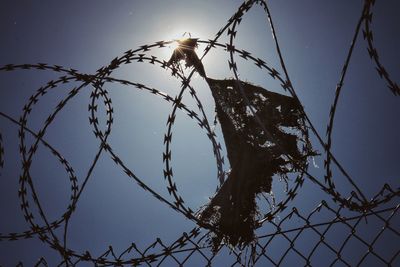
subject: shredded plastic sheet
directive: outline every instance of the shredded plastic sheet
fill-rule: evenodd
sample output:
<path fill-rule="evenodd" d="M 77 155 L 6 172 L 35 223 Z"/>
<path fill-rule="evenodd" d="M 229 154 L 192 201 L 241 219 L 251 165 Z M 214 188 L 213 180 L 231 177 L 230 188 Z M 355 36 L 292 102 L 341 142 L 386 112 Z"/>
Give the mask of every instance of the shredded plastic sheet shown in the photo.
<path fill-rule="evenodd" d="M 210 224 L 216 228 L 212 241 L 214 248 L 218 247 L 221 242 L 227 243 L 233 246 L 250 244 L 254 239 L 254 231 L 257 226 L 256 218 L 258 211 L 256 201 L 257 194 L 264 192 L 271 192 L 272 178 L 275 173 L 284 177 L 290 172 L 296 171 L 296 167 L 292 164 L 288 157 L 297 162 L 297 166 L 305 164 L 308 158 L 298 145 L 302 142 L 301 130 L 303 123 L 300 106 L 293 98 L 268 91 L 263 88 L 240 81 L 241 86 L 244 91 L 247 101 L 243 96 L 237 80 L 218 80 L 206 78 L 215 101 L 217 116 L 220 123 L 224 138 L 231 170 L 226 180 L 213 198 L 199 213 L 199 218 L 204 222 Z M 254 112 L 263 124 L 263 128 L 257 121 Z"/>

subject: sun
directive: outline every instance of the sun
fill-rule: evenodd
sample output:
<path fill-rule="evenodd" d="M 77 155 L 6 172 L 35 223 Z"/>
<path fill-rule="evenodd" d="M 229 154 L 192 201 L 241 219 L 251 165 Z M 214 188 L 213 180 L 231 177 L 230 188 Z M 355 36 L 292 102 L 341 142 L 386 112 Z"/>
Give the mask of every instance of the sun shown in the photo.
<path fill-rule="evenodd" d="M 169 44 L 168 47 L 171 53 L 176 49 L 179 47 L 179 40 L 173 40 L 172 43 Z"/>
<path fill-rule="evenodd" d="M 164 49 L 163 56 L 168 59 L 172 55 L 173 51 L 179 47 L 179 41 L 182 41 L 189 38 L 200 38 L 205 35 L 203 35 L 203 31 L 200 30 L 199 27 L 195 27 L 190 25 L 185 25 L 187 26 L 183 27 L 180 25 L 176 27 L 171 26 L 163 35 L 163 40 L 164 40 L 171 43 L 166 44 L 166 49 Z"/>

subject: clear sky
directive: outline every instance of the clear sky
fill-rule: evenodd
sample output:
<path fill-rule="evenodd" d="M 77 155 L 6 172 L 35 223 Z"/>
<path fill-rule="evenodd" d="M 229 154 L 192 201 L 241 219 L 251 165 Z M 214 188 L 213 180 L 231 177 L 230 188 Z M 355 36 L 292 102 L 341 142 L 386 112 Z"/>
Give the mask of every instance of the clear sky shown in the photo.
<path fill-rule="evenodd" d="M 186 32 L 202 40 L 213 39 L 243 1 L 171 1 L 138 0 L 100 1 L 0 1 L 0 65 L 45 63 L 75 69 L 84 74 L 93 74 L 129 49 L 135 50 L 142 45 L 179 38 Z M 324 138 L 335 91 L 363 6 L 363 1 L 330 0 L 274 1 L 268 2 L 283 57 L 293 86 L 306 112 L 319 134 Z M 385 183 L 395 190 L 399 188 L 399 131 L 400 98 L 394 95 L 379 76 L 368 54 L 367 45 L 360 31 L 346 75 L 337 107 L 332 138 L 332 152 L 369 200 L 376 195 Z M 195 227 L 195 223 L 162 203 L 141 188 L 104 152 L 100 157 L 70 221 L 67 247 L 82 254 L 87 250 L 98 258 L 111 244 L 118 254 L 134 243 L 143 250 L 158 238 L 168 245 Z M 171 202 L 163 172 L 164 135 L 172 104 L 148 92 L 126 85 L 107 82 L 104 86 L 112 100 L 114 121 L 108 141 L 116 153 L 130 170 L 152 189 Z M 216 162 L 207 132 L 179 109 L 173 130 L 172 161 L 175 182 L 186 205 L 195 211 L 207 202 L 218 186 Z M 101 143 L 93 134 L 88 109 L 92 87 L 87 85 L 57 115 L 43 138 L 66 159 L 75 172 L 80 187 Z M 0 116 L 0 129 L 4 151 L 4 167 L 0 171 L 0 231 L 2 235 L 29 230 L 30 225 L 24 220 L 18 197 L 18 179 L 21 174 L 21 157 L 19 153 L 18 125 Z M 71 186 L 64 168 L 50 150 L 40 144 L 32 163 L 31 175 L 41 203 L 50 222 L 60 219 L 69 203 Z M 399 1 L 392 0 L 376 2 L 371 27 L 374 32 L 373 42 L 379 53 L 379 58 L 393 81 L 400 83 L 400 37 Z M 11 72 L 0 71 L 0 112 L 18 120 L 30 96 L 49 81 L 64 75 L 53 71 L 33 70 L 18 70 Z M 283 74 L 265 12 L 256 4 L 243 18 L 237 29 L 236 48 L 250 52 Z M 51 267 L 61 261 L 59 254 L 35 237 L 31 239 L 14 241 L 0 241 L 0 266 L 13 266 L 22 260 L 29 267 L 43 255 Z M 117 69 L 110 77 L 146 84 L 175 97 L 180 91 L 180 81 L 158 66 L 134 61 Z M 36 133 L 61 100 L 74 88 L 80 86 L 82 82 L 72 81 L 59 86 L 40 98 L 29 116 L 27 126 Z M 295 206 L 306 216 L 324 199 L 336 210 L 339 206 L 316 184 L 306 177 L 304 184 L 286 210 L 274 219 L 278 224 Z M 275 80 L 252 63 L 236 56 L 239 78 L 275 92 L 288 95 Z M 228 65 L 229 54 L 221 48 L 215 48 L 202 60 L 208 76 L 220 79 L 234 77 Z M 214 102 L 206 82 L 198 75 L 194 75 L 192 82 L 209 121 L 214 121 Z M 390 259 L 400 246 L 400 236 L 386 231 L 384 237 L 378 239 L 374 247 Z M 324 184 L 324 149 L 311 133 L 312 145 L 320 154 L 308 171 Z M 357 264 L 368 248 L 362 242 L 355 241 L 345 247 L 343 255 L 348 263 Z M 357 226 L 367 240 L 372 240 L 384 223 L 375 217 L 368 222 L 364 220 Z M 339 249 L 350 229 L 339 225 L 326 233 L 331 245 Z M 295 244 L 307 256 L 320 237 L 311 232 L 302 235 Z M 339 192 L 346 198 L 354 190 L 337 169 L 333 167 L 333 180 Z M 266 248 L 273 259 L 279 259 L 288 247 L 288 242 L 279 236 Z M 324 245 L 310 258 L 314 266 L 330 264 L 335 257 Z M 228 266 L 236 260 L 225 248 L 212 263 L 216 266 Z M 164 60 L 169 60 L 172 50 L 169 46 L 145 52 Z M 275 179 L 273 189 L 277 202 L 285 199 L 284 184 Z M 304 265 L 304 261 L 291 252 L 281 264 L 285 266 Z M 101 129 L 105 129 L 106 109 L 99 98 L 98 115 Z M 277 231 L 273 225 L 266 221 L 256 234 L 267 235 Z M 197 106 L 187 91 L 182 100 L 189 108 L 198 112 Z M 313 222 L 324 222 L 334 219 L 334 214 L 321 212 Z M 304 225 L 302 220 L 294 219 L 284 223 L 285 230 Z M 196 253 L 189 266 L 203 266 L 207 263 Z M 28 191 L 34 217 L 40 226 L 44 225 Z M 400 216 L 395 214 L 389 224 L 399 232 Z M 396 206 L 399 198 L 395 197 L 375 210 Z M 372 255 L 366 262 L 378 265 L 383 263 Z M 26 140 L 28 148 L 36 140 L 27 133 Z M 223 144 L 221 129 L 216 126 L 217 140 Z M 218 41 L 223 44 L 230 42 L 226 32 Z M 343 216 L 355 216 L 359 213 L 344 209 Z M 199 45 L 198 54 L 202 55 L 205 45 Z M 168 258 L 163 266 L 175 266 Z M 61 241 L 63 230 L 55 231 Z M 269 262 L 264 257 L 257 266 Z M 392 265 L 400 264 L 399 255 Z M 155 246 L 154 254 L 163 249 Z M 382 217 L 388 218 L 390 213 L 382 213 Z M 224 169 L 230 169 L 227 161 Z"/>

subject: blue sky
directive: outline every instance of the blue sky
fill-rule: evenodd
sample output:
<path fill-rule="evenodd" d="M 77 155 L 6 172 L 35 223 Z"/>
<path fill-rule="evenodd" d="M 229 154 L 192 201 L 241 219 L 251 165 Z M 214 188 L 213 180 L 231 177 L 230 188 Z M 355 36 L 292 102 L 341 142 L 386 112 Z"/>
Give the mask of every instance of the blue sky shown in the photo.
<path fill-rule="evenodd" d="M 90 75 L 130 49 L 162 40 L 178 38 L 185 32 L 203 40 L 212 39 L 240 5 L 241 1 L 74 1 L 56 1 L 4 1 L 0 3 L 0 64 L 46 63 L 61 65 Z M 341 72 L 363 5 L 363 1 L 268 1 L 284 59 L 294 88 L 306 112 L 324 139 L 330 108 Z M 332 151 L 368 198 L 373 197 L 385 183 L 398 189 L 399 113 L 399 98 L 394 96 L 379 77 L 368 55 L 366 42 L 360 32 L 344 83 L 335 118 Z M 115 164 L 107 153 L 103 153 L 71 219 L 68 242 L 71 249 L 81 252 L 88 250 L 97 256 L 111 245 L 121 252 L 133 242 L 144 249 L 158 237 L 169 244 L 197 225 L 144 191 Z M 128 86 L 106 83 L 114 107 L 114 124 L 109 140 L 114 150 L 139 178 L 170 201 L 163 175 L 162 153 L 164 149 L 163 137 L 171 104 L 146 92 Z M 218 183 L 216 164 L 206 132 L 182 112 L 178 112 L 172 144 L 174 178 L 187 205 L 196 210 L 212 196 Z M 88 120 L 91 87 L 87 86 L 59 113 L 45 135 L 45 140 L 60 152 L 73 168 L 81 184 L 99 146 Z M 4 140 L 5 162 L 0 178 L 1 233 L 20 232 L 30 229 L 19 208 L 18 185 L 21 163 L 18 147 L 18 126 L 1 117 L 0 132 Z M 67 175 L 55 157 L 42 145 L 32 163 L 32 175 L 47 216 L 51 221 L 60 217 L 69 201 L 70 187 Z M 400 81 L 398 3 L 393 0 L 375 4 L 373 20 L 374 40 L 381 60 L 394 81 Z M 22 114 L 22 108 L 32 94 L 51 79 L 57 79 L 61 74 L 48 71 L 0 71 L 0 111 L 16 119 Z M 250 52 L 266 61 L 268 65 L 282 72 L 266 16 L 262 8 L 256 5 L 244 16 L 237 33 L 236 47 Z M 120 67 L 111 76 L 149 85 L 173 96 L 179 94 L 180 82 L 158 66 L 142 63 L 134 63 Z M 0 265 L 11 266 L 22 260 L 28 266 L 44 255 L 52 266 L 60 261 L 57 253 L 36 238 L 27 240 L 0 242 Z M 57 104 L 79 81 L 59 86 L 41 98 L 29 117 L 28 126 L 37 132 Z M 289 205 L 308 213 L 324 199 L 336 206 L 320 187 L 306 178 L 297 198 Z M 277 82 L 251 63 L 237 58 L 240 78 L 279 93 L 286 94 Z M 214 49 L 204 58 L 203 63 L 208 76 L 220 79 L 233 77 L 228 65 L 229 54 L 222 49 Z M 195 74 L 192 83 L 204 107 L 208 120 L 213 121 L 214 104 L 210 91 L 203 79 Z M 324 183 L 323 149 L 312 134 L 313 147 L 323 154 L 315 159 L 317 167 L 310 165 L 310 172 Z M 353 190 L 334 167 L 334 183 L 345 197 Z M 224 266 L 235 260 L 225 250 L 215 259 L 214 265 Z M 164 60 L 168 60 L 172 50 L 168 47 L 148 52 Z M 278 201 L 286 197 L 282 183 L 274 181 L 274 192 Z M 385 243 L 389 252 L 400 246 L 399 238 L 388 237 Z M 381 224 L 373 221 L 360 227 L 369 235 Z M 287 244 L 283 241 L 269 247 L 277 256 Z M 193 100 L 187 92 L 183 99 L 190 109 L 197 109 Z M 105 125 L 105 108 L 99 104 L 99 119 L 101 127 Z M 263 234 L 274 233 L 274 227 L 266 223 L 258 232 Z M 329 253 L 313 257 L 314 265 L 322 264 Z M 355 260 L 365 248 L 361 245 L 353 245 Z M 204 266 L 204 262 L 194 257 L 193 266 Z M 294 220 L 285 226 L 289 229 L 302 222 Z M 218 42 L 224 44 L 230 41 L 225 33 Z M 216 130 L 218 141 L 224 142 L 218 125 Z M 388 204 L 377 209 L 392 206 L 399 202 L 394 198 Z M 321 215 L 319 219 L 333 219 L 331 214 Z M 297 246 L 306 248 L 307 241 L 299 241 Z M 297 261 L 288 256 L 287 266 Z M 348 258 L 351 263 L 353 253 L 350 247 Z M 33 143 L 33 137 L 27 136 L 28 145 Z M 339 235 L 330 238 L 339 244 Z M 39 225 L 43 224 L 34 208 Z M 398 215 L 393 220 L 398 229 Z M 276 221 L 284 217 L 287 212 L 279 215 Z M 348 216 L 356 214 L 345 210 Z M 200 45 L 198 55 L 205 46 Z"/>

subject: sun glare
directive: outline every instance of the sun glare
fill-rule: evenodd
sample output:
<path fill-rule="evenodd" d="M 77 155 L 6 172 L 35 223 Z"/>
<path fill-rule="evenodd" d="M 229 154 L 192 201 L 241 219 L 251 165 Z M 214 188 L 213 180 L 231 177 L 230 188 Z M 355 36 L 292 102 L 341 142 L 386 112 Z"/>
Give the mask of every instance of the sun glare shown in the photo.
<path fill-rule="evenodd" d="M 198 27 L 188 26 L 188 25 L 184 28 L 180 26 L 178 27 L 169 27 L 167 28 L 171 29 L 166 31 L 164 37 L 163 35 L 163 40 L 172 41 L 170 44 L 166 45 L 167 50 L 166 48 L 164 51 L 164 56 L 168 59 L 172 54 L 175 49 L 179 47 L 179 41 L 181 41 L 190 38 L 202 38 L 203 34 L 203 31 L 199 30 L 199 28 Z"/>
<path fill-rule="evenodd" d="M 171 53 L 172 55 L 172 53 L 175 49 L 179 47 L 179 40 L 175 40 L 170 44 L 169 43 L 168 47 Z"/>

